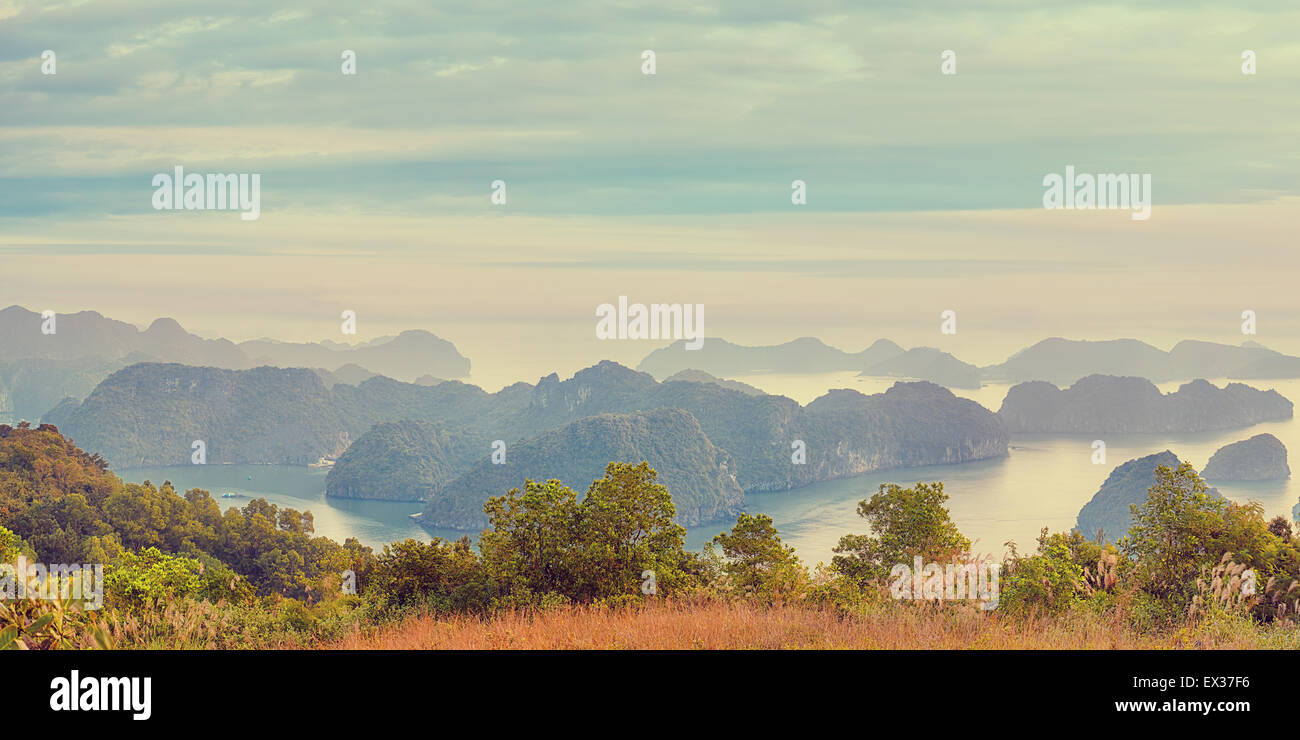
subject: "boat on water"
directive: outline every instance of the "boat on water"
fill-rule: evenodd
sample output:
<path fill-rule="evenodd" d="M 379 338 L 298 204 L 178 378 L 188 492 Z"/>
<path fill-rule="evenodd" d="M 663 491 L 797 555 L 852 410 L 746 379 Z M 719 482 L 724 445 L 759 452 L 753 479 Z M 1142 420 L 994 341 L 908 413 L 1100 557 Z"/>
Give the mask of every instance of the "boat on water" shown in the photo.
<path fill-rule="evenodd" d="M 228 492 L 221 495 L 221 498 L 244 498 L 246 497 L 242 494 L 232 492 Z"/>
<path fill-rule="evenodd" d="M 326 468 L 331 467 L 335 464 L 335 460 L 331 458 L 320 457 L 317 462 L 308 464 L 308 468 Z"/>

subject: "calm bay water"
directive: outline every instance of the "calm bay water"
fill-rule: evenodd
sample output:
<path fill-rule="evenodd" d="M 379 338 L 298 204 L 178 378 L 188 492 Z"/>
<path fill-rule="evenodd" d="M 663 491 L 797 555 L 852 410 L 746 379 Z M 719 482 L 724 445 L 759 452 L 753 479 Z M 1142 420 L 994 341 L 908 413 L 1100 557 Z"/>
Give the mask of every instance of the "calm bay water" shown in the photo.
<path fill-rule="evenodd" d="M 1300 421 L 1295 419 L 1228 431 L 1185 435 L 1103 435 L 1107 448 L 1106 465 L 1093 465 L 1091 443 L 1096 436 L 1014 435 L 1008 457 L 971 463 L 895 470 L 817 484 L 792 491 L 746 495 L 746 510 L 771 515 L 784 540 L 794 546 L 807 564 L 830 560 L 831 549 L 843 534 L 866 531 L 856 512 L 858 502 L 874 493 L 881 483 L 913 484 L 919 481 L 943 481 L 954 520 L 979 551 L 1001 555 L 1005 541 L 1014 540 L 1022 551 L 1033 548 L 1039 529 L 1067 530 L 1074 525 L 1079 509 L 1090 499 L 1113 468 L 1126 461 L 1167 449 L 1201 469 L 1219 447 L 1266 431 L 1278 437 L 1289 450 L 1300 450 Z M 431 532 L 412 523 L 407 515 L 421 510 L 419 503 L 338 500 L 324 498 L 326 470 L 300 467 L 261 465 L 212 465 L 130 469 L 118 473 L 132 482 L 169 480 L 181 491 L 196 487 L 210 491 L 222 507 L 245 505 L 251 498 L 262 497 L 275 504 L 313 512 L 317 534 L 341 541 L 352 536 L 373 547 L 410 537 L 427 538 Z M 831 388 L 852 388 L 865 393 L 881 392 L 894 383 L 893 379 L 854 377 L 853 372 L 799 376 L 765 375 L 734 378 L 806 403 Z M 1238 501 L 1255 500 L 1263 505 L 1267 516 L 1290 515 L 1300 499 L 1300 482 L 1294 476 L 1288 480 L 1256 483 L 1212 483 L 1226 496 Z M 1001 384 L 954 392 L 996 411 L 1009 386 Z M 698 549 L 732 522 L 720 522 L 688 529 L 688 547 Z M 1300 380 L 1251 382 L 1258 388 L 1274 388 L 1292 401 L 1300 401 Z M 454 539 L 466 534 L 455 530 L 435 530 L 434 535 Z M 1176 390 L 1180 382 L 1158 384 L 1163 392 Z M 226 493 L 237 493 L 244 498 L 219 498 Z M 587 482 L 568 482 L 583 489 Z M 1228 381 L 1214 379 L 1220 387 Z"/>

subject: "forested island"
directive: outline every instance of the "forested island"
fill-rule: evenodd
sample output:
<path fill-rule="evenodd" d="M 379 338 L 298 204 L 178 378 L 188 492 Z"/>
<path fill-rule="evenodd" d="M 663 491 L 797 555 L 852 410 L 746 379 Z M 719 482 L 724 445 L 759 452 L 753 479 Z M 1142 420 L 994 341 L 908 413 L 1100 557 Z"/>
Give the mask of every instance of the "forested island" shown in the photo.
<path fill-rule="evenodd" d="M 259 368 L 243 371 L 144 362 L 116 372 L 97 387 L 84 402 L 57 420 L 74 440 L 120 466 L 189 464 L 194 441 L 204 441 L 208 464 L 239 463 L 303 464 L 342 455 L 326 489 L 330 496 L 437 501 L 440 490 L 486 459 L 497 442 L 526 452 L 564 437 L 539 436 L 560 429 L 576 435 L 575 422 L 604 414 L 629 415 L 676 408 L 689 418 L 690 433 L 663 425 L 620 439 L 612 428 L 609 446 L 599 447 L 613 459 L 654 459 L 694 499 L 682 513 L 690 523 L 725 518 L 735 512 L 733 485 L 747 491 L 789 490 L 811 483 L 893 468 L 972 461 L 1006 455 L 1007 435 L 995 414 L 930 382 L 898 383 L 884 393 L 867 396 L 852 390 L 835 390 L 803 406 L 789 398 L 730 388 L 710 380 L 658 380 L 606 360 L 563 381 L 553 374 L 532 385 L 518 383 L 493 394 L 454 380 L 427 387 L 376 376 L 354 385 L 340 383 L 327 387 L 317 373 L 303 369 Z M 486 490 L 466 477 L 444 503 L 427 511 L 426 523 L 437 526 L 477 527 Z M 541 458 L 507 455 L 497 475 L 544 477 Z M 726 457 L 726 473 L 719 478 L 696 461 Z M 409 421 L 437 425 L 437 440 L 429 427 L 410 426 Z M 577 441 L 565 447 L 570 458 L 579 455 Z"/>
<path fill-rule="evenodd" d="M 1196 380 L 1182 385 L 1175 393 L 1162 394 L 1152 382 L 1143 378 L 1094 375 L 1081 379 L 1065 390 L 1041 381 L 1021 383 L 1010 389 L 998 413 L 1009 432 L 1086 434 L 1103 433 L 1185 433 L 1246 427 L 1260 422 L 1290 419 L 1293 414 L 1293 403 L 1274 390 L 1261 391 L 1239 383 L 1232 383 L 1220 388 L 1204 380 Z"/>

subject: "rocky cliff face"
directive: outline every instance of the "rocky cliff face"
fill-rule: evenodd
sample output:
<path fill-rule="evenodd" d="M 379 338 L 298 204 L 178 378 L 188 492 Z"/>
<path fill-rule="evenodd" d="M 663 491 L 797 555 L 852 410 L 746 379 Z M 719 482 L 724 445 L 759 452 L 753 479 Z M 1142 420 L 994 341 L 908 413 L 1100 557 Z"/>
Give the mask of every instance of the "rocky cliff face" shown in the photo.
<path fill-rule="evenodd" d="M 341 453 L 352 440 L 332 406 L 330 393 L 311 370 L 266 368 L 238 371 L 170 364 L 142 363 L 120 370 L 102 382 L 76 410 L 67 415 L 63 431 L 84 449 L 101 454 L 115 467 L 192 464 L 192 443 L 199 439 L 205 443 L 207 464 L 234 463 L 304 464 Z"/>
<path fill-rule="evenodd" d="M 1161 394 L 1154 384 L 1142 378 L 1093 375 L 1082 379 L 1064 391 L 1049 383 L 1036 381 L 1018 384 L 1010 389 L 998 413 L 1010 433 L 1179 433 L 1239 428 L 1265 421 L 1290 419 L 1293 413 L 1292 403 L 1275 391 L 1261 391 L 1239 383 L 1232 383 L 1221 389 L 1202 379 L 1183 384 L 1175 393 Z"/>
<path fill-rule="evenodd" d="M 439 422 L 401 421 L 377 424 L 355 441 L 339 458 L 327 477 L 326 496 L 336 498 L 406 501 L 426 501 L 443 486 L 489 451 L 489 443 L 485 438 Z"/>
<path fill-rule="evenodd" d="M 676 407 L 692 414 L 712 442 L 730 453 L 737 463 L 736 477 L 746 491 L 788 490 L 819 481 L 891 468 L 977 460 L 1006 454 L 1007 435 L 996 416 L 974 402 L 958 398 L 945 388 L 928 382 L 898 383 L 885 393 L 867 396 L 852 390 L 835 390 L 804 407 L 784 396 L 750 394 L 707 383 L 657 382 L 650 376 L 606 361 L 563 381 L 548 375 L 532 390 L 527 407 L 510 417 L 501 427 L 524 437 L 588 415 L 603 413 L 626 413 Z M 806 463 L 792 463 L 795 442 L 804 442 Z"/>
<path fill-rule="evenodd" d="M 1287 450 L 1281 441 L 1271 434 L 1264 433 L 1224 446 L 1214 453 L 1201 475 L 1208 480 L 1253 481 L 1281 479 L 1289 477 L 1290 471 L 1287 460 Z"/>
<path fill-rule="evenodd" d="M 945 388 L 925 381 L 910 383 L 897 383 L 884 393 L 867 396 L 852 390 L 834 390 L 810 403 L 793 425 L 807 443 L 808 465 L 784 467 L 783 476 L 773 481 L 774 487 L 753 490 L 781 490 L 820 481 L 897 468 L 959 463 L 1007 455 L 1007 433 L 995 415 L 973 401 L 958 398 Z"/>
<path fill-rule="evenodd" d="M 351 439 L 362 439 L 374 425 L 403 419 L 443 424 L 473 441 L 470 463 L 487 454 L 486 442 L 499 439 L 512 446 L 593 416 L 679 409 L 692 416 L 706 438 L 729 456 L 728 472 L 745 491 L 787 490 L 815 482 L 893 468 L 962 462 L 1006 455 L 1007 433 L 995 414 L 932 383 L 897 383 L 886 393 L 867 396 L 852 390 L 835 390 L 804 407 L 786 397 L 743 392 L 709 382 L 664 382 L 611 362 L 603 362 L 563 381 L 551 374 L 535 385 L 515 384 L 493 394 L 453 380 L 428 388 L 380 376 L 328 388 L 312 370 L 266 368 L 238 371 L 151 364 L 131 366 L 107 379 L 75 411 L 61 406 L 57 416 L 82 445 L 122 466 L 188 464 L 191 440 L 206 440 L 209 462 L 303 464 L 342 453 Z M 467 460 L 454 447 L 428 446 L 413 433 L 372 436 L 336 475 L 332 496 L 422 498 L 449 476 L 462 474 Z M 380 482 L 374 487 L 362 483 L 369 476 Z M 414 461 L 401 457 L 414 449 Z M 702 505 L 698 516 L 710 516 Z"/>
<path fill-rule="evenodd" d="M 482 508 L 487 498 L 524 485 L 525 479 L 540 481 L 557 479 L 582 494 L 591 481 L 601 478 L 608 462 L 649 463 L 659 474 L 659 480 L 671 493 L 679 523 L 690 526 L 734 516 L 741 510 L 744 495 L 734 476 L 735 463 L 727 452 L 713 445 L 692 415 L 679 409 L 662 409 L 632 414 L 604 414 L 582 419 L 524 442 L 507 446 L 504 463 L 497 464 L 487 456 L 431 497 L 421 522 L 432 526 L 474 530 L 487 525 Z"/>

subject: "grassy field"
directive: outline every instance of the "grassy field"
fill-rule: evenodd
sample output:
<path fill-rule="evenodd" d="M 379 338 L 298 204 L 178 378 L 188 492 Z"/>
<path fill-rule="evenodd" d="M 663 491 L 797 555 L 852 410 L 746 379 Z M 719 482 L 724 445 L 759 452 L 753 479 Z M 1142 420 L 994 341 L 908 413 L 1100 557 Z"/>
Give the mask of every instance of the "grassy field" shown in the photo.
<path fill-rule="evenodd" d="M 1300 630 L 1257 627 L 1245 621 L 1224 620 L 1154 635 L 1137 634 L 1115 618 L 1076 614 L 1054 619 L 1007 619 L 973 610 L 950 610 L 892 605 L 855 617 L 815 608 L 752 605 L 746 602 L 666 603 L 618 609 L 566 607 L 537 612 L 506 612 L 489 618 L 416 616 L 394 626 L 352 634 L 326 647 L 340 649 L 956 649 L 1300 649 Z"/>

